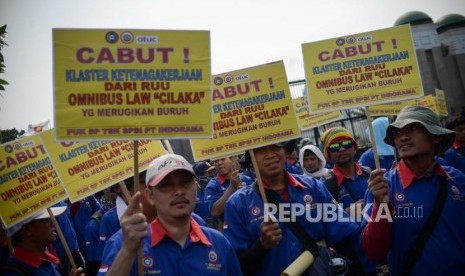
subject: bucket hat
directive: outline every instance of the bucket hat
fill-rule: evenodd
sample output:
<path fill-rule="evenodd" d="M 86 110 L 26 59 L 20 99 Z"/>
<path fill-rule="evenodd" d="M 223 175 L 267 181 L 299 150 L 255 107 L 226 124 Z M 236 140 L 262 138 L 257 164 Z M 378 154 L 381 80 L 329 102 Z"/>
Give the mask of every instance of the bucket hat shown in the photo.
<path fill-rule="evenodd" d="M 455 137 L 455 132 L 448 129 L 442 127 L 440 120 L 438 115 L 428 108 L 421 106 L 406 106 L 399 112 L 398 116 L 395 121 L 389 125 L 386 132 L 386 136 L 384 140 L 388 145 L 394 146 L 394 138 L 396 134 L 397 129 L 403 128 L 407 125 L 414 123 L 419 123 L 423 125 L 427 130 L 431 134 L 437 136 L 444 136 L 441 145 L 443 150 L 447 149 L 453 144 Z"/>

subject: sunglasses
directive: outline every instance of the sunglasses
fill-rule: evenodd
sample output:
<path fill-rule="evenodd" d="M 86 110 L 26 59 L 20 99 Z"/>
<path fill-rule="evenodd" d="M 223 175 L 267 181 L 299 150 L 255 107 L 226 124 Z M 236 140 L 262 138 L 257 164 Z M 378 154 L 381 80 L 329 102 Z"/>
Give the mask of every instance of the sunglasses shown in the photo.
<path fill-rule="evenodd" d="M 332 152 L 338 152 L 340 150 L 341 146 L 345 149 L 349 149 L 353 147 L 353 142 L 350 140 L 345 140 L 338 143 L 335 143 L 329 146 L 329 150 Z"/>

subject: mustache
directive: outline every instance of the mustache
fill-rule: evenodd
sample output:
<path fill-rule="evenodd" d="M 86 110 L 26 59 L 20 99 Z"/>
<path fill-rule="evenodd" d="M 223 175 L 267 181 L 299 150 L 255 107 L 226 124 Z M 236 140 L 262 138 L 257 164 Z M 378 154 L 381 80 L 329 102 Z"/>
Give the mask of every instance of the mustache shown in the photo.
<path fill-rule="evenodd" d="M 181 203 L 189 204 L 191 203 L 190 200 L 184 197 L 179 197 L 181 198 L 177 198 L 173 200 L 170 204 L 171 206 Z"/>

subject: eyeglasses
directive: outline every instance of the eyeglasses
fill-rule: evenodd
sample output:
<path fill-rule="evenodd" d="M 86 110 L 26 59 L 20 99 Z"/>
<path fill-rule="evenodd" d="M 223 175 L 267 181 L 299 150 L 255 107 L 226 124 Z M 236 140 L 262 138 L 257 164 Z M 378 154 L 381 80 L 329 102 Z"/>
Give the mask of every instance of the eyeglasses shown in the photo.
<path fill-rule="evenodd" d="M 329 150 L 332 152 L 338 152 L 340 150 L 341 146 L 345 149 L 349 149 L 353 147 L 353 142 L 350 140 L 345 140 L 338 143 L 335 143 L 329 146 Z"/>

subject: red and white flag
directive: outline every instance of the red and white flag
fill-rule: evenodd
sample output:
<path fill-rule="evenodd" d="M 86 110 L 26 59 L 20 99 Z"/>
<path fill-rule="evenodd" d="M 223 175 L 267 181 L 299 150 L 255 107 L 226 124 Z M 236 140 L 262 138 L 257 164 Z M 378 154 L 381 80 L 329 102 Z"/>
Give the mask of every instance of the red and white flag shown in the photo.
<path fill-rule="evenodd" d="M 32 125 L 33 124 L 29 124 L 28 129 L 28 133 L 31 134 L 36 134 L 46 130 L 50 129 L 50 120 L 47 120 L 47 121 L 40 123 Z"/>

